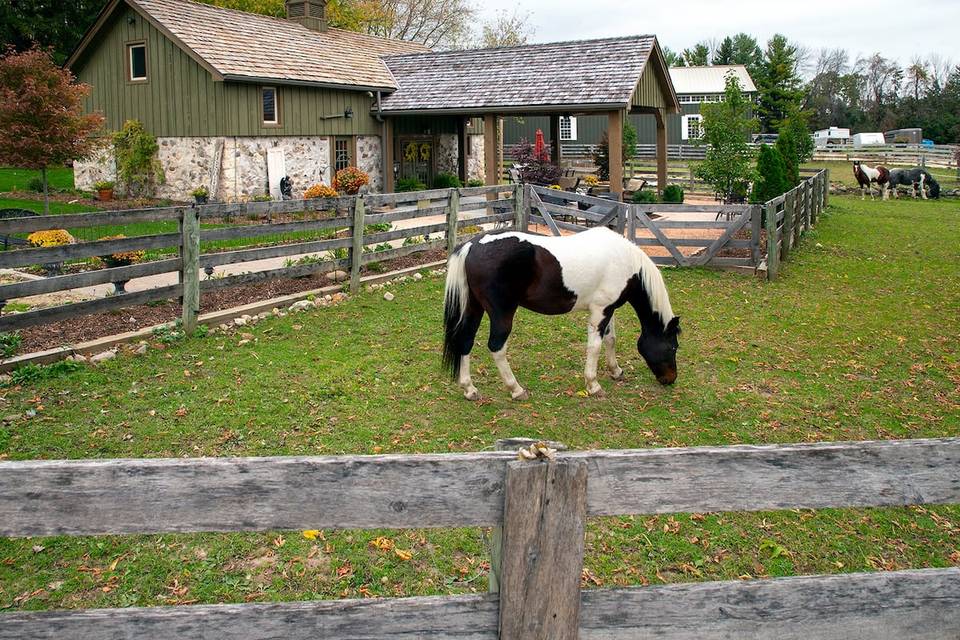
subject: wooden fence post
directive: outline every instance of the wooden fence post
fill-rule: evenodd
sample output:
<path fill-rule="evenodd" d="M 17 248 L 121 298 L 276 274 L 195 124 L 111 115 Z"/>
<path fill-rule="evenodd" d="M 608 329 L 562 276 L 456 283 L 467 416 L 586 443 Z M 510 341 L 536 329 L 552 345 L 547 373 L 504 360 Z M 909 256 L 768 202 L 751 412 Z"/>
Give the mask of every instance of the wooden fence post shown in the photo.
<path fill-rule="evenodd" d="M 446 233 L 448 257 L 453 255 L 457 242 L 457 226 L 459 218 L 459 203 L 460 195 L 458 189 L 452 188 L 450 192 L 449 201 L 449 208 L 447 218 L 447 233 Z"/>
<path fill-rule="evenodd" d="M 527 231 L 527 220 L 526 207 L 528 206 L 526 198 L 526 186 L 518 182 L 514 188 L 514 218 L 515 230 L 523 232 Z"/>
<path fill-rule="evenodd" d="M 636 244 L 637 235 L 636 228 L 638 216 L 637 215 L 637 209 L 640 205 L 632 204 L 624 205 L 627 217 L 626 225 L 627 237 L 631 243 Z"/>
<path fill-rule="evenodd" d="M 182 286 L 182 320 L 183 330 L 188 334 L 192 334 L 197 328 L 200 303 L 199 259 L 200 255 L 200 231 L 198 211 L 195 207 L 182 208 L 180 213 L 181 241 L 181 253 L 180 278 Z"/>
<path fill-rule="evenodd" d="M 811 221 L 815 214 L 819 200 L 819 178 L 818 176 L 813 179 L 814 195 L 814 205 L 804 218 L 802 228 L 802 232 L 805 233 L 809 231 L 811 226 Z"/>
<path fill-rule="evenodd" d="M 507 464 L 505 487 L 499 634 L 500 640 L 525 640 L 530 639 L 577 640 L 579 631 L 580 589 L 585 541 L 587 463 L 581 460 L 556 461 L 514 461 Z"/>
<path fill-rule="evenodd" d="M 365 208 L 363 196 L 358 194 L 354 200 L 354 213 L 352 229 L 352 245 L 350 253 L 350 293 L 356 293 L 360 287 L 360 271 L 364 245 L 363 241 L 364 233 Z"/>
<path fill-rule="evenodd" d="M 750 241 L 751 257 L 754 267 L 758 267 L 760 263 L 760 243 L 762 216 L 762 207 L 758 205 L 751 206 L 751 237 Z"/>
<path fill-rule="evenodd" d="M 822 202 L 823 202 L 823 208 L 826 208 L 829 204 L 829 200 L 830 176 L 830 172 L 828 168 L 823 170 L 825 188 L 824 190 Z M 816 223 L 816 219 L 812 222 Z"/>
<path fill-rule="evenodd" d="M 777 213 L 776 206 L 768 204 L 764 206 L 765 212 L 766 241 L 767 245 L 767 279 L 772 281 L 776 279 L 779 268 L 779 255 L 777 229 Z"/>
<path fill-rule="evenodd" d="M 797 212 L 796 203 L 796 198 L 791 196 L 791 193 L 795 194 L 795 191 L 785 194 L 784 201 L 784 212 L 782 242 L 782 249 L 779 257 L 781 261 L 787 261 L 794 242 L 793 236 L 794 232 L 794 217 Z"/>

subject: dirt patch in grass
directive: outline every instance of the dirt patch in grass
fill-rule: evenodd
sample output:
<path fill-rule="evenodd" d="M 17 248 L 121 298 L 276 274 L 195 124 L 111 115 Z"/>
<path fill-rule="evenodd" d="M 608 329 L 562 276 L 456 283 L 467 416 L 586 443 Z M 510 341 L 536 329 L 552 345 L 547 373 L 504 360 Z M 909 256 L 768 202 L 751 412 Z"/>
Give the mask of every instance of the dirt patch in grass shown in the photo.
<path fill-rule="evenodd" d="M 19 353 L 24 354 L 79 343 L 104 337 L 137 330 L 174 320 L 181 315 L 181 307 L 178 300 L 170 299 L 97 314 L 82 316 L 45 325 L 29 327 L 21 330 L 22 341 Z M 327 278 L 324 272 L 307 277 L 277 279 L 260 283 L 204 292 L 201 296 L 201 314 L 223 310 L 286 295 L 312 290 L 338 283 Z M 443 260 L 446 254 L 441 248 L 377 263 L 379 272 L 388 272 Z M 368 275 L 375 273 L 367 265 L 362 272 Z"/>

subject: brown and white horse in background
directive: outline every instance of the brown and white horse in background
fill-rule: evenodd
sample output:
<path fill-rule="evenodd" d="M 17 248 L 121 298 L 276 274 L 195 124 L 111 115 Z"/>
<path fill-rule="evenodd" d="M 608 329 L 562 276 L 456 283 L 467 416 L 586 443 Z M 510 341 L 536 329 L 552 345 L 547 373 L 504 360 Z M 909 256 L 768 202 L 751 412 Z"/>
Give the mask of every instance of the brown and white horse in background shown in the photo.
<path fill-rule="evenodd" d="M 890 172 L 887 168 L 883 166 L 871 167 L 859 161 L 853 161 L 853 171 L 861 190 L 862 201 L 865 199 L 865 194 L 868 190 L 872 199 L 874 199 L 871 183 L 876 183 L 880 189 L 883 201 L 888 199 L 888 187 Z"/>

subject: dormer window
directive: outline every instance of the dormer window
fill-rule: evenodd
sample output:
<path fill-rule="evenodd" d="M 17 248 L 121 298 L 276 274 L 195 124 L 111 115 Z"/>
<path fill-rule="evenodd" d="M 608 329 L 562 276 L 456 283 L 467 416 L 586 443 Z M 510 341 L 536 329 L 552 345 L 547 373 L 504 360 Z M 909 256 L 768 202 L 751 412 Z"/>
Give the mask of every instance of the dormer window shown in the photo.
<path fill-rule="evenodd" d="M 277 98 L 277 91 L 275 87 L 264 87 L 261 89 L 262 111 L 262 122 L 266 125 L 279 125 L 279 108 Z"/>
<path fill-rule="evenodd" d="M 128 77 L 131 82 L 143 82 L 147 80 L 146 44 L 141 42 L 127 45 L 128 55 Z"/>

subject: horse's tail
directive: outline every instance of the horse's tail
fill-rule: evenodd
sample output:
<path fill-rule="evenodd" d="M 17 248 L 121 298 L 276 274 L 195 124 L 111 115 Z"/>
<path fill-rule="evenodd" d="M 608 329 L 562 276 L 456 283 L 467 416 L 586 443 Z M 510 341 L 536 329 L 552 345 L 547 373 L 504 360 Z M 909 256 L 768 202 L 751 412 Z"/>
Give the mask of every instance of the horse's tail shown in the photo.
<path fill-rule="evenodd" d="M 472 243 L 467 242 L 452 253 L 448 259 L 445 289 L 444 316 L 444 343 L 442 361 L 444 369 L 448 370 L 453 378 L 457 379 L 460 371 L 462 354 L 464 340 L 463 319 L 466 313 L 470 295 L 466 272 L 465 262 Z"/>

